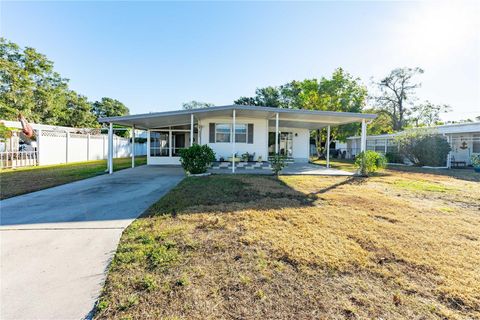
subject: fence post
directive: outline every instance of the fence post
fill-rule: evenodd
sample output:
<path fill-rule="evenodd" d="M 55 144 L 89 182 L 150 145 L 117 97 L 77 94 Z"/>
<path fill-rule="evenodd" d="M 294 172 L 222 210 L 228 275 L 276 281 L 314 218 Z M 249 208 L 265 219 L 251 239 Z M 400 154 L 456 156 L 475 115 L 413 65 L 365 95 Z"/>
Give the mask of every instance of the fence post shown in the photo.
<path fill-rule="evenodd" d="M 90 133 L 88 133 L 87 136 L 87 161 L 89 161 L 90 149 Z"/>
<path fill-rule="evenodd" d="M 105 136 L 102 137 L 103 145 L 103 150 L 102 148 L 103 152 L 102 155 L 102 159 L 106 159 L 105 148 Z"/>
<path fill-rule="evenodd" d="M 36 153 L 37 158 L 36 161 L 38 166 L 42 165 L 41 164 L 40 158 L 41 147 L 42 131 L 43 130 L 39 129 L 37 131 L 37 136 L 36 140 L 37 144 Z"/>
<path fill-rule="evenodd" d="M 66 158 L 66 163 L 70 162 L 69 161 L 69 146 L 70 132 L 66 131 L 66 155 L 65 160 Z"/>

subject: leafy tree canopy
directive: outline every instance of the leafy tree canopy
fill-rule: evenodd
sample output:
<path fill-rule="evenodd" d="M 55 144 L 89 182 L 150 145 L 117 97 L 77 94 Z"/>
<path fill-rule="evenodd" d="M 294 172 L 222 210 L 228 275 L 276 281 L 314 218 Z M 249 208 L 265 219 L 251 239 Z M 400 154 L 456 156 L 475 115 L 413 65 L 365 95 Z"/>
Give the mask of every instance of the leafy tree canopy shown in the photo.
<path fill-rule="evenodd" d="M 78 127 L 99 127 L 97 120 L 100 114 L 108 116 L 128 114 L 128 109 L 119 101 L 103 97 L 100 102 L 96 102 L 92 105 L 85 96 L 80 95 L 68 87 L 68 79 L 62 78 L 54 69 L 54 64 L 44 55 L 29 47 L 23 48 L 14 43 L 9 41 L 4 38 L 0 38 L 0 119 L 15 120 L 20 112 L 31 122 L 55 125 Z"/>
<path fill-rule="evenodd" d="M 211 103 L 201 102 L 193 100 L 192 101 L 183 103 L 182 105 L 183 109 L 187 110 L 203 108 L 212 107 L 215 105 Z"/>

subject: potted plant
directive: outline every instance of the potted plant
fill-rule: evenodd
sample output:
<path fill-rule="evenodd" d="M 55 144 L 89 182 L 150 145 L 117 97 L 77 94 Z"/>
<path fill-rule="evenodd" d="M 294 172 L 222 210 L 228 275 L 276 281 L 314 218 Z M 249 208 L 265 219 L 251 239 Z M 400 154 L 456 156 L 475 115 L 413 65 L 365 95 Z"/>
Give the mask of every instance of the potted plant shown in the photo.
<path fill-rule="evenodd" d="M 261 163 L 263 161 L 262 156 L 258 156 L 257 161 L 257 162 Z"/>
<path fill-rule="evenodd" d="M 249 154 L 248 152 L 245 153 L 241 155 L 241 160 L 244 162 L 248 162 Z"/>
<path fill-rule="evenodd" d="M 476 172 L 480 173 L 480 154 L 473 154 L 471 157 L 471 161 L 472 165 L 474 168 L 475 172 Z"/>

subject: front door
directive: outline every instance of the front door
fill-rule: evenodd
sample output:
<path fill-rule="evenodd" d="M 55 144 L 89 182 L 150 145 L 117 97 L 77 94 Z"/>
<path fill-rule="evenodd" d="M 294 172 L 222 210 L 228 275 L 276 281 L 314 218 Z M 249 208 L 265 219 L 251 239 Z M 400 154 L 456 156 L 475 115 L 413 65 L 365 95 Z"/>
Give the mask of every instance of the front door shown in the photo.
<path fill-rule="evenodd" d="M 293 155 L 293 133 L 291 132 L 280 132 L 279 135 L 279 154 L 283 156 L 292 157 Z M 275 152 L 275 132 L 269 132 L 269 154 L 274 156 Z"/>

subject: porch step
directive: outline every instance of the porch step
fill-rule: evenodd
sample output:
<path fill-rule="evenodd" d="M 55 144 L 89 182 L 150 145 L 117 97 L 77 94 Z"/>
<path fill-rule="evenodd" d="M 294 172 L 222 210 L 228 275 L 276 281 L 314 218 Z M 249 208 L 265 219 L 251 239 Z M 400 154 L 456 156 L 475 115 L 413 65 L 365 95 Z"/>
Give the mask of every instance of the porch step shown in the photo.
<path fill-rule="evenodd" d="M 293 157 L 285 157 L 285 164 L 291 164 L 295 162 Z M 269 163 L 270 162 L 273 160 L 273 156 L 269 156 L 268 159 Z"/>
<path fill-rule="evenodd" d="M 271 170 L 271 167 L 269 162 L 236 162 L 235 166 L 236 168 L 241 170 L 242 169 L 249 170 L 260 169 Z M 233 163 L 229 162 L 215 162 L 213 163 L 212 164 L 211 169 L 231 169 Z"/>

